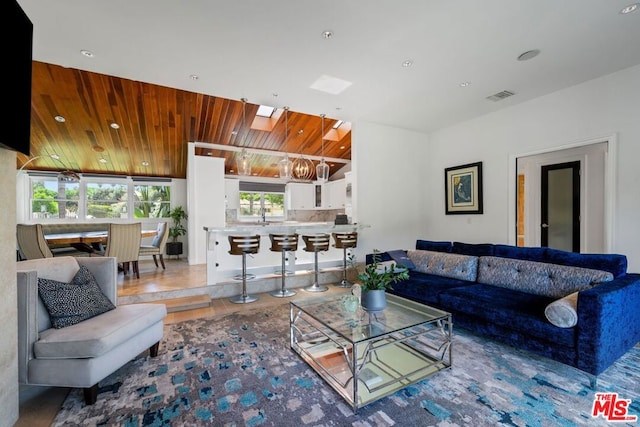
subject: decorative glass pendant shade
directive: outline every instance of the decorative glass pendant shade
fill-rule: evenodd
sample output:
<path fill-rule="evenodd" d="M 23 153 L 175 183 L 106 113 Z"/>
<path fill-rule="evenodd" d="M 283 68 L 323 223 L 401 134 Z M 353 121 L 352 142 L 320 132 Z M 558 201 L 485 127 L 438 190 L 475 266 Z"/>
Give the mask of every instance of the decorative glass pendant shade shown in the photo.
<path fill-rule="evenodd" d="M 322 152 L 322 157 L 320 163 L 316 167 L 316 177 L 317 181 L 324 182 L 328 181 L 329 175 L 329 166 L 325 163 L 324 152 L 324 120 L 325 116 L 323 113 L 321 116 L 322 129 L 321 130 Z"/>
<path fill-rule="evenodd" d="M 289 159 L 288 154 L 286 151 L 287 147 L 288 135 L 288 107 L 284 107 L 285 113 L 285 153 L 283 159 L 278 162 L 279 176 L 283 179 L 289 180 L 292 178 L 293 166 L 293 162 Z"/>
<path fill-rule="evenodd" d="M 249 154 L 245 148 L 243 148 L 240 153 L 236 158 L 236 163 L 237 171 L 239 175 L 250 176 L 251 174 L 251 161 Z"/>
<path fill-rule="evenodd" d="M 246 137 L 248 133 L 248 128 L 245 131 L 243 142 L 243 147 L 238 156 L 236 156 L 236 162 L 237 172 L 239 175 L 250 176 L 251 174 L 251 160 L 250 156 L 248 152 L 244 146 L 246 141 Z M 240 98 L 243 103 L 243 127 L 246 123 L 246 108 L 247 98 Z"/>

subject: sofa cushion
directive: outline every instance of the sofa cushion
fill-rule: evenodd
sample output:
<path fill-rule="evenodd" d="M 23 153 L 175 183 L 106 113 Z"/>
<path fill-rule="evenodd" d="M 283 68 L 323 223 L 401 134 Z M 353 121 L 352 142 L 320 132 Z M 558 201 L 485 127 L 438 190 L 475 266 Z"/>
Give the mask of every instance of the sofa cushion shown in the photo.
<path fill-rule="evenodd" d="M 448 252 L 448 253 L 452 252 L 452 243 L 448 241 L 433 241 L 417 239 L 415 250 L 426 250 L 440 252 Z"/>
<path fill-rule="evenodd" d="M 546 262 L 546 257 L 547 247 L 522 247 L 510 245 L 496 244 L 494 247 L 493 256 L 533 261 L 542 262 Z"/>
<path fill-rule="evenodd" d="M 85 266 L 81 266 L 70 283 L 43 278 L 38 278 L 38 291 L 41 299 L 48 311 L 52 326 L 56 328 L 64 328 L 78 323 L 115 308 L 113 304 L 103 293 L 91 272 Z"/>
<path fill-rule="evenodd" d="M 410 272 L 410 279 L 399 282 L 394 285 L 392 290 L 388 290 L 387 292 L 397 295 L 429 305 L 439 306 L 439 295 L 444 291 L 455 287 L 468 286 L 476 283 L 474 282 L 445 277 L 431 274 L 421 273 L 414 270 Z"/>
<path fill-rule="evenodd" d="M 490 256 L 494 254 L 494 245 L 489 243 L 474 244 L 458 242 L 453 242 L 452 251 L 453 253 L 466 255 L 477 256 Z"/>
<path fill-rule="evenodd" d="M 545 317 L 555 326 L 563 328 L 567 328 L 575 326 L 578 320 L 577 309 L 578 292 L 574 292 L 549 304 L 545 309 Z"/>
<path fill-rule="evenodd" d="M 136 337 L 142 331 L 162 320 L 166 315 L 166 308 L 165 304 L 145 303 L 139 304 L 121 305 L 112 310 L 77 324 L 61 329 L 52 328 L 42 332 L 39 339 L 34 345 L 34 353 L 36 358 L 61 359 L 90 358 L 100 356 L 115 347 Z"/>
<path fill-rule="evenodd" d="M 544 308 L 554 300 L 545 296 L 531 294 L 511 289 L 483 284 L 475 284 L 470 286 L 451 288 L 443 291 L 439 296 L 439 305 L 442 309 L 453 312 L 454 324 L 456 320 L 456 313 L 462 313 L 468 318 L 474 318 L 478 322 L 501 327 L 513 334 L 520 334 L 526 336 L 533 336 L 559 346 L 575 347 L 575 328 L 559 329 L 548 322 L 544 315 Z M 506 342 L 510 341 L 511 337 L 504 337 Z"/>
<path fill-rule="evenodd" d="M 627 256 L 616 254 L 591 254 L 577 253 L 547 248 L 545 255 L 545 262 L 563 265 L 587 268 L 611 272 L 615 279 L 624 276 L 627 271 Z"/>
<path fill-rule="evenodd" d="M 532 294 L 548 296 L 554 298 L 561 298 L 574 292 L 593 287 L 602 282 L 613 280 L 613 275 L 608 272 L 577 267 L 570 267 L 554 264 L 498 257 L 480 257 L 478 264 L 478 271 L 477 282 L 507 288 L 518 290 Z"/>
<path fill-rule="evenodd" d="M 477 275 L 478 257 L 456 254 L 431 251 L 417 250 L 408 250 L 407 254 L 416 267 L 415 270 L 422 273 L 426 273 L 462 280 L 475 281 Z"/>

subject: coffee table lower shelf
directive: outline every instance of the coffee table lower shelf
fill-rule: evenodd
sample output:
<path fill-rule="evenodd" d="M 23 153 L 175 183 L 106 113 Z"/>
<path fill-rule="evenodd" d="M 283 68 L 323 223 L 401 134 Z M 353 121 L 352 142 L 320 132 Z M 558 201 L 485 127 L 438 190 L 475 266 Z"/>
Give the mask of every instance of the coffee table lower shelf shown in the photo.
<path fill-rule="evenodd" d="M 291 331 L 291 348 L 335 390 L 349 403 L 355 413 L 361 407 L 378 400 L 451 366 L 451 321 L 450 317 L 416 326 L 359 342 L 348 341 L 301 311 L 292 316 Z"/>

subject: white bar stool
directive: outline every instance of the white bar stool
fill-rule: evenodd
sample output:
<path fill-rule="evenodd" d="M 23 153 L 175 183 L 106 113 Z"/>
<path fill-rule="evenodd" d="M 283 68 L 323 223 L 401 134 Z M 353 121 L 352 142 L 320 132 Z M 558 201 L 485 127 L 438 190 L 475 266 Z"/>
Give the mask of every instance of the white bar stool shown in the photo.
<path fill-rule="evenodd" d="M 323 292 L 328 290 L 328 287 L 323 285 L 319 285 L 318 275 L 319 271 L 318 260 L 318 252 L 323 251 L 327 251 L 329 248 L 331 235 L 324 233 L 319 233 L 312 235 L 303 235 L 302 238 L 305 243 L 305 252 L 314 252 L 314 268 L 315 280 L 312 285 L 304 288 L 305 291 L 312 292 Z"/>
<path fill-rule="evenodd" d="M 285 269 L 286 253 L 288 251 L 296 251 L 298 247 L 298 239 L 299 235 L 295 233 L 284 233 L 280 234 L 274 233 L 269 234 L 272 246 L 271 246 L 270 250 L 276 252 L 281 252 L 282 256 L 281 281 L 281 289 L 271 292 L 270 295 L 277 297 L 289 297 L 295 295 L 295 291 L 285 289 L 285 276 L 290 273 Z"/>
<path fill-rule="evenodd" d="M 229 255 L 242 255 L 242 273 L 241 277 L 242 283 L 242 294 L 231 298 L 230 301 L 234 303 L 248 303 L 256 301 L 258 298 L 247 294 L 246 283 L 247 279 L 246 264 L 246 255 L 258 253 L 260 245 L 260 235 L 229 235 L 228 237 L 231 249 L 230 248 Z"/>
<path fill-rule="evenodd" d="M 347 280 L 347 260 L 346 256 L 347 252 L 347 249 L 355 248 L 357 245 L 357 232 L 346 232 L 342 233 L 333 233 L 336 248 L 343 249 L 343 280 L 335 286 L 345 288 L 350 288 L 353 284 Z"/>

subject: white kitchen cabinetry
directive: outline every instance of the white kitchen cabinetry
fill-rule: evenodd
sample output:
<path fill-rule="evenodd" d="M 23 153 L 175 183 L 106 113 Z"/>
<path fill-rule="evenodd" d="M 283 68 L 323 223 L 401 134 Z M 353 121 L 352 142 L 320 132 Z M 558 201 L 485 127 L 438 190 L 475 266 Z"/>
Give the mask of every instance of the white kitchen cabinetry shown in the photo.
<path fill-rule="evenodd" d="M 345 208 L 346 200 L 346 193 L 345 180 L 343 179 L 333 181 L 329 181 L 324 184 L 324 194 L 326 202 L 327 203 L 323 206 L 327 209 L 340 209 Z"/>
<path fill-rule="evenodd" d="M 225 195 L 226 209 L 239 209 L 239 180 L 235 179 L 225 179 Z"/>
<path fill-rule="evenodd" d="M 315 185 L 306 183 L 287 183 L 285 188 L 286 204 L 286 208 L 289 210 L 308 210 L 315 209 Z"/>

